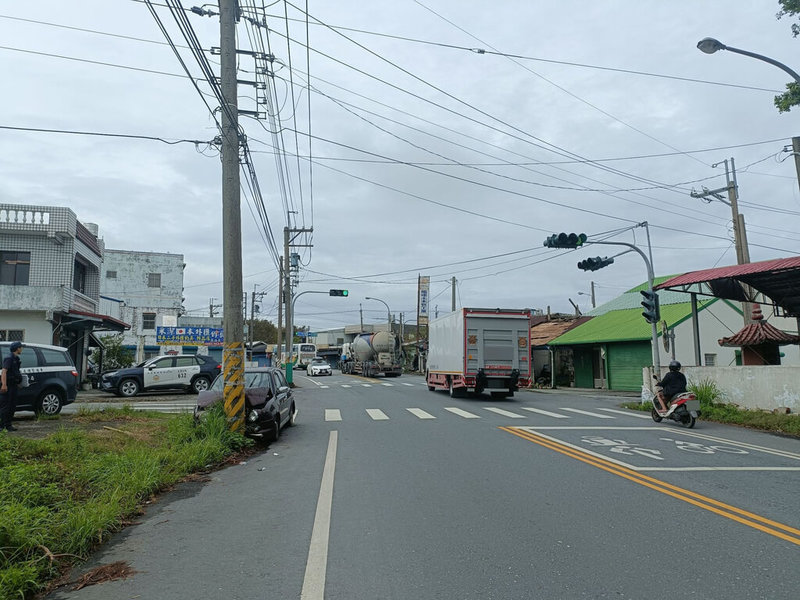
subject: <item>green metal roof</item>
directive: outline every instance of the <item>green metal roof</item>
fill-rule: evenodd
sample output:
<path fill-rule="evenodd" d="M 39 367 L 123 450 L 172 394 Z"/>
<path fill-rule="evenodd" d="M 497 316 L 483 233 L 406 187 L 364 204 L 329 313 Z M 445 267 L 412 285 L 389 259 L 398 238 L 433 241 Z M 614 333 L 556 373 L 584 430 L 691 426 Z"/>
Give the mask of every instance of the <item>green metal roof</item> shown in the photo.
<path fill-rule="evenodd" d="M 615 310 L 599 315 L 567 332 L 551 341 L 549 345 L 571 345 L 610 342 L 629 341 L 645 341 L 651 339 L 651 325 L 645 321 L 642 315 L 642 307 L 623 310 Z M 660 307 L 661 319 L 667 322 L 668 327 L 673 327 L 691 316 L 691 302 L 672 304 Z M 717 300 L 717 299 L 698 301 L 698 310 L 701 310 Z"/>

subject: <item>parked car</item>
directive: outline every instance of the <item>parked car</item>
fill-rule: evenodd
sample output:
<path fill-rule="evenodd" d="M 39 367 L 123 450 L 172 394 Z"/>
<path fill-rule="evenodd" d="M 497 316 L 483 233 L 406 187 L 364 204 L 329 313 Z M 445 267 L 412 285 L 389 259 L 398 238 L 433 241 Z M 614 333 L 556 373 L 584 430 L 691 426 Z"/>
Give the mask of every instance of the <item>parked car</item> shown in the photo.
<path fill-rule="evenodd" d="M 79 376 L 68 350 L 63 347 L 23 342 L 23 348 L 20 356 L 21 364 L 21 374 L 27 377 L 27 386 L 18 388 L 16 411 L 32 410 L 38 414 L 51 415 L 58 414 L 64 406 L 75 401 L 78 389 Z M 5 357 L 9 356 L 11 342 L 0 342 L 0 365 Z"/>
<path fill-rule="evenodd" d="M 332 370 L 330 366 L 327 361 L 323 358 L 319 357 L 314 357 L 306 369 L 308 376 L 323 375 L 332 375 Z"/>
<path fill-rule="evenodd" d="M 102 375 L 100 387 L 104 391 L 131 398 L 142 391 L 150 391 L 180 389 L 195 393 L 207 390 L 221 371 L 221 363 L 208 355 L 171 355 L 152 358 L 136 366 L 108 372 Z"/>
<path fill-rule="evenodd" d="M 297 413 L 294 397 L 282 371 L 275 367 L 254 367 L 245 369 L 245 434 L 251 437 L 274 441 L 278 439 L 282 428 L 294 425 Z M 196 420 L 201 418 L 204 411 L 223 400 L 224 378 L 221 374 L 214 382 L 210 389 L 199 394 L 194 414 Z"/>

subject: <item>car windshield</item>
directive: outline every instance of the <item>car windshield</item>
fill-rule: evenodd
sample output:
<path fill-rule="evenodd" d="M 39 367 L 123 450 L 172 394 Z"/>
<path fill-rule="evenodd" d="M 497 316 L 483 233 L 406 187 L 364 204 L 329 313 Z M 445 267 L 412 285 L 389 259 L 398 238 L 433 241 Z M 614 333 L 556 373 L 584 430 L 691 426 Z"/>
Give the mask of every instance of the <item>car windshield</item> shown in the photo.
<path fill-rule="evenodd" d="M 311 364 L 318 365 L 326 365 L 327 363 L 324 359 L 320 358 L 314 358 L 313 360 L 312 358 Z"/>
<path fill-rule="evenodd" d="M 245 387 L 250 388 L 263 387 L 268 388 L 272 388 L 271 379 L 269 372 L 251 372 L 245 371 Z M 224 388 L 224 378 L 222 374 L 220 374 L 213 383 L 210 390 L 222 392 Z"/>

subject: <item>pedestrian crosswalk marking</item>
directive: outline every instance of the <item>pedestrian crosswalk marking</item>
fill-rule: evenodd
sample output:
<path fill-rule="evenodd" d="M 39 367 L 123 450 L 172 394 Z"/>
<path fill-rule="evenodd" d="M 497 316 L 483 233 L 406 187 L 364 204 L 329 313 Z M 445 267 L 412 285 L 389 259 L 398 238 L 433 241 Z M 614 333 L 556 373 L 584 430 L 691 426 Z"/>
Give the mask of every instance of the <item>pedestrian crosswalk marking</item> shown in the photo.
<path fill-rule="evenodd" d="M 456 415 L 469 419 L 480 419 L 481 417 L 477 415 L 461 409 L 454 407 L 445 407 L 444 410 L 448 411 Z"/>
<path fill-rule="evenodd" d="M 330 386 L 325 385 L 323 385 L 319 387 L 321 388 L 319 389 L 329 389 Z"/>
<path fill-rule="evenodd" d="M 378 409 L 366 409 L 366 411 L 370 417 L 374 420 L 388 420 L 389 418 L 382 410 Z"/>
<path fill-rule="evenodd" d="M 413 384 L 405 382 L 402 382 L 401 381 L 402 385 L 406 386 L 413 387 Z"/>
<path fill-rule="evenodd" d="M 526 418 L 525 416 L 521 415 L 508 411 L 494 407 L 484 407 L 485 410 L 493 412 L 510 418 L 514 418 L 519 419 Z"/>
<path fill-rule="evenodd" d="M 603 419 L 614 419 L 614 417 L 607 415 L 603 415 L 582 410 L 578 409 L 562 407 L 561 410 L 572 412 Z"/>
<path fill-rule="evenodd" d="M 563 418 L 561 419 L 571 418 L 568 416 L 555 413 L 541 409 L 529 407 L 520 407 L 520 409 L 536 413 L 555 418 Z"/>
<path fill-rule="evenodd" d="M 391 383 L 381 383 L 382 386 L 391 387 L 392 387 L 395 385 Z"/>
<path fill-rule="evenodd" d="M 353 386 L 346 384 L 342 384 L 342 386 L 340 387 L 346 388 L 350 388 Z"/>
<path fill-rule="evenodd" d="M 364 387 L 372 387 L 372 384 L 364 383 L 362 383 L 361 386 Z"/>
<path fill-rule="evenodd" d="M 342 421 L 341 411 L 338 409 L 325 409 L 325 421 Z"/>
<path fill-rule="evenodd" d="M 436 419 L 436 417 L 425 411 L 421 409 L 417 408 L 406 408 L 409 412 L 421 419 Z"/>
<path fill-rule="evenodd" d="M 641 414 L 635 411 L 630 410 L 626 411 L 608 408 L 598 408 L 598 410 L 620 414 L 628 416 L 645 419 L 650 419 L 651 417 L 648 413 Z"/>

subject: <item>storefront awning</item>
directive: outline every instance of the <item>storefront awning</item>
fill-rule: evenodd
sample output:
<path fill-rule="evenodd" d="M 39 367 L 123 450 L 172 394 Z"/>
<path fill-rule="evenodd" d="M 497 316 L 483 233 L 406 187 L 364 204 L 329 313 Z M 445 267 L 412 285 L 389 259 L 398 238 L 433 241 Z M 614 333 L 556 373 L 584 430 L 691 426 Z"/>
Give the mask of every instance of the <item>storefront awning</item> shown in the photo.
<path fill-rule="evenodd" d="M 81 329 L 98 330 L 120 332 L 130 329 L 130 325 L 122 321 L 112 317 L 88 312 L 74 310 L 70 310 L 68 313 L 62 316 L 62 325 L 65 327 L 72 327 Z"/>

